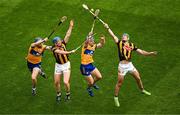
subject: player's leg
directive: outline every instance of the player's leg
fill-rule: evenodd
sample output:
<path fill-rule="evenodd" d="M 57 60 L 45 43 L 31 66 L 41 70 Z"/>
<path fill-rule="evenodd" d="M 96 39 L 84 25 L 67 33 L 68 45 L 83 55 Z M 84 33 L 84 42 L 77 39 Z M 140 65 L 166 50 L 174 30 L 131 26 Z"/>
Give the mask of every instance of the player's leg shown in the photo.
<path fill-rule="evenodd" d="M 143 85 L 139 72 L 135 69 L 134 71 L 130 72 L 131 74 L 135 79 L 139 88 L 141 91 L 143 93 L 147 95 L 151 95 L 152 94 L 144 89 Z"/>
<path fill-rule="evenodd" d="M 61 89 L 60 84 L 62 72 L 61 67 L 61 65 L 56 63 L 55 65 L 54 78 L 54 83 L 56 91 L 56 95 L 57 93 L 56 97 L 56 101 L 59 102 L 61 99 Z"/>
<path fill-rule="evenodd" d="M 43 70 L 41 66 L 40 68 L 40 74 L 43 78 L 47 79 L 47 77 L 44 71 Z"/>
<path fill-rule="evenodd" d="M 69 70 L 63 72 L 64 76 L 64 83 L 66 91 L 66 96 L 65 100 L 68 101 L 66 100 L 70 100 L 70 75 L 71 71 Z"/>
<path fill-rule="evenodd" d="M 96 82 L 100 80 L 101 78 L 102 80 L 102 76 L 100 72 L 96 67 L 91 73 L 91 74 L 94 78 L 94 82 L 93 86 L 95 89 L 99 89 L 99 86 L 96 85 Z"/>
<path fill-rule="evenodd" d="M 90 75 L 88 76 L 85 77 L 85 78 L 88 84 L 87 90 L 90 96 L 93 97 L 94 95 L 94 94 L 91 87 L 93 86 L 94 82 L 94 80 L 92 76 Z"/>
<path fill-rule="evenodd" d="M 37 67 L 36 67 L 32 69 L 32 75 L 31 73 L 32 83 L 32 95 L 36 95 L 36 91 L 37 79 L 38 75 L 40 71 L 41 70 Z"/>
<path fill-rule="evenodd" d="M 124 76 L 122 75 L 118 72 L 118 78 L 117 82 L 115 86 L 115 92 L 114 93 L 115 97 L 118 97 L 119 92 L 121 87 L 124 80 Z"/>
<path fill-rule="evenodd" d="M 118 68 L 118 78 L 117 82 L 115 86 L 114 97 L 115 106 L 119 107 L 120 105 L 118 98 L 118 95 L 121 87 L 124 80 L 124 77 L 128 71 L 127 70 L 127 64 L 121 64 L 121 63 L 120 61 Z"/>
<path fill-rule="evenodd" d="M 132 63 L 129 64 L 130 68 L 129 66 L 130 69 L 129 70 L 131 74 L 135 79 L 139 88 L 141 91 L 143 93 L 147 95 L 151 95 L 152 94 L 144 89 L 142 81 L 140 75 L 138 71 L 134 66 Z"/>
<path fill-rule="evenodd" d="M 129 73 L 135 78 L 135 79 L 140 90 L 143 90 L 144 89 L 142 81 L 140 77 L 140 75 L 138 71 L 136 70 Z"/>
<path fill-rule="evenodd" d="M 54 74 L 54 82 L 56 93 L 56 101 L 58 101 L 58 103 L 61 99 L 61 87 L 60 86 L 61 74 Z"/>
<path fill-rule="evenodd" d="M 124 80 L 124 76 L 125 75 L 121 74 L 120 69 L 118 73 L 118 78 L 117 82 L 115 86 L 114 97 L 115 106 L 119 107 L 120 105 L 118 98 L 118 95 L 121 87 Z"/>
<path fill-rule="evenodd" d="M 85 76 L 85 80 L 87 81 L 88 85 L 87 90 L 89 95 L 92 97 L 94 96 L 93 92 L 91 88 L 93 85 L 94 84 L 94 80 L 92 76 L 91 75 L 91 70 L 92 72 L 95 67 L 93 68 L 91 67 L 94 67 L 90 64 L 86 65 L 81 64 L 80 66 L 80 70 L 82 75 Z"/>

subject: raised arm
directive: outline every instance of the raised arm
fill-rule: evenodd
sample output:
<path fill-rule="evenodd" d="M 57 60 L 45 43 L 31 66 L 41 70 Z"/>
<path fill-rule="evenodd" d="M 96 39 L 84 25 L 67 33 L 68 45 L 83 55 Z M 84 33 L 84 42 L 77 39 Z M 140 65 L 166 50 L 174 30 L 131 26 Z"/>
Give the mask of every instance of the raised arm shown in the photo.
<path fill-rule="evenodd" d="M 146 56 L 153 56 L 157 55 L 157 51 L 149 52 L 146 51 L 141 49 L 137 49 L 136 52 L 139 54 Z"/>
<path fill-rule="evenodd" d="M 58 49 L 54 51 L 56 52 L 55 53 L 61 54 L 65 55 L 63 54 L 68 54 L 75 53 L 75 50 L 69 51 L 63 51 Z"/>
<path fill-rule="evenodd" d="M 105 37 L 106 36 L 102 35 L 101 34 L 100 41 L 97 45 L 97 48 L 102 48 L 104 46 L 105 42 Z"/>
<path fill-rule="evenodd" d="M 34 47 L 40 44 L 48 41 L 48 38 L 47 37 L 42 40 L 40 40 L 36 42 L 31 44 L 31 47 Z"/>
<path fill-rule="evenodd" d="M 67 30 L 64 40 L 65 44 L 66 43 L 68 42 L 71 35 L 74 24 L 74 21 L 72 20 L 71 19 L 70 23 L 68 31 Z"/>
<path fill-rule="evenodd" d="M 119 38 L 118 40 L 118 38 L 109 27 L 108 24 L 105 23 L 104 26 L 106 28 L 113 39 L 115 43 L 118 43 Z"/>

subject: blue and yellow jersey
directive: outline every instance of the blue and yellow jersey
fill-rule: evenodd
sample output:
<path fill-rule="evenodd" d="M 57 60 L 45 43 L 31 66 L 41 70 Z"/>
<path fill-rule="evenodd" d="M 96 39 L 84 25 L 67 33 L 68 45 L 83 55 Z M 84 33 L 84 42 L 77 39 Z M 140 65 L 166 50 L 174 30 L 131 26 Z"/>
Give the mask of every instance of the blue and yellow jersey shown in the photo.
<path fill-rule="evenodd" d="M 32 47 L 30 46 L 27 57 L 26 56 L 27 61 L 33 64 L 36 64 L 41 62 L 42 56 L 46 48 L 46 45 L 42 45 L 42 47 L 40 48 L 36 47 L 38 46 Z"/>
<path fill-rule="evenodd" d="M 97 45 L 95 44 L 92 46 L 88 45 L 87 47 L 83 46 L 82 48 L 81 59 L 81 64 L 82 64 L 86 65 L 94 62 L 93 57 L 93 55 Z"/>

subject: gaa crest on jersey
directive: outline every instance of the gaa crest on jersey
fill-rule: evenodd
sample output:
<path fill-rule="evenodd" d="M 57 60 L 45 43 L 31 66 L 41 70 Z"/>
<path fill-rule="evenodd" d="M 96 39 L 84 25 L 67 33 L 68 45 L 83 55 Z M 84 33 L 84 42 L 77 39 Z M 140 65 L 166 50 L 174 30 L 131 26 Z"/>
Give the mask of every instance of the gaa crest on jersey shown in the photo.
<path fill-rule="evenodd" d="M 40 53 L 34 50 L 31 50 L 30 53 L 35 56 L 41 56 L 43 54 L 41 53 Z"/>
<path fill-rule="evenodd" d="M 124 45 L 123 49 L 125 49 L 129 51 L 133 50 L 133 48 L 132 47 L 128 45 Z"/>

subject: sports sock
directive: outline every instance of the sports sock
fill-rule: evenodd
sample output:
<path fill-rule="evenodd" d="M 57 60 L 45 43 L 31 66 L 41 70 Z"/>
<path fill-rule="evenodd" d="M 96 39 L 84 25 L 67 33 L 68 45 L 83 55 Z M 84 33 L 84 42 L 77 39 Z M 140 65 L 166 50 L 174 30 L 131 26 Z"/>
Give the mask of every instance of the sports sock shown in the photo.
<path fill-rule="evenodd" d="M 87 89 L 88 91 L 92 90 L 91 87 L 88 87 Z"/>
<path fill-rule="evenodd" d="M 69 96 L 70 94 L 70 92 L 66 92 L 66 96 Z"/>
<path fill-rule="evenodd" d="M 120 105 L 119 101 L 117 96 L 114 96 L 114 98 L 115 106 L 119 107 Z"/>
<path fill-rule="evenodd" d="M 57 96 L 61 96 L 61 92 L 57 92 Z"/>
<path fill-rule="evenodd" d="M 36 90 L 36 88 L 32 88 L 32 90 Z"/>

